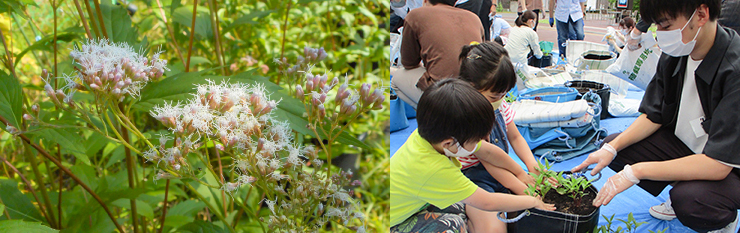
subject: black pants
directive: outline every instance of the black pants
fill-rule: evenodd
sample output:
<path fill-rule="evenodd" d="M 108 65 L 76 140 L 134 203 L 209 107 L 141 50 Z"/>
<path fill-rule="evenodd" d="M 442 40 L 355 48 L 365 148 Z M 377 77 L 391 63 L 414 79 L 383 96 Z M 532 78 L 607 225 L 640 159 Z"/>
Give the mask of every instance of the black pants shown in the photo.
<path fill-rule="evenodd" d="M 533 30 L 536 31 L 537 31 L 537 29 L 539 22 L 539 15 L 541 11 L 540 9 L 536 9 L 531 11 L 534 12 L 536 14 L 535 23 Z M 517 12 L 518 16 L 520 16 L 524 13 L 522 12 Z"/>
<path fill-rule="evenodd" d="M 725 179 L 717 181 L 682 181 L 675 184 L 670 193 L 673 208 L 681 223 L 699 232 L 720 229 L 735 220 L 737 213 L 737 209 L 740 209 L 740 170 L 735 167 Z M 666 161 L 694 154 L 682 141 L 675 136 L 673 128 L 663 127 L 647 138 L 620 151 L 615 160 L 608 166 L 615 171 L 621 171 L 625 165 L 648 161 Z M 664 188 L 672 182 L 643 180 L 637 185 L 656 197 Z M 613 140 L 619 134 L 613 134 L 606 137 L 605 142 Z"/>

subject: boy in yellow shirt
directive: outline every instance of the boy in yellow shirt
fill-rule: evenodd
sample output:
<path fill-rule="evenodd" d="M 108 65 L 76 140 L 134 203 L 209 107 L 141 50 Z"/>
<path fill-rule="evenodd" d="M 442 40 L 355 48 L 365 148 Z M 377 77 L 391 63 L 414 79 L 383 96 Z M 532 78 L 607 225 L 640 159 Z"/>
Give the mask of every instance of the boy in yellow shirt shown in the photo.
<path fill-rule="evenodd" d="M 481 229 L 484 224 L 468 220 L 467 215 L 480 213 L 480 210 L 493 212 L 512 211 L 534 208 L 554 210 L 553 205 L 543 203 L 539 198 L 488 192 L 480 188 L 463 175 L 460 170 L 461 165 L 457 158 L 472 154 L 489 152 L 494 145 L 481 141 L 488 137 L 493 127 L 494 112 L 486 98 L 465 82 L 457 79 L 445 79 L 438 82 L 425 91 L 419 102 L 417 116 L 418 128 L 391 158 L 391 232 L 444 232 L 449 229 L 455 232 L 506 232 L 506 225 L 499 225 L 491 229 Z"/>

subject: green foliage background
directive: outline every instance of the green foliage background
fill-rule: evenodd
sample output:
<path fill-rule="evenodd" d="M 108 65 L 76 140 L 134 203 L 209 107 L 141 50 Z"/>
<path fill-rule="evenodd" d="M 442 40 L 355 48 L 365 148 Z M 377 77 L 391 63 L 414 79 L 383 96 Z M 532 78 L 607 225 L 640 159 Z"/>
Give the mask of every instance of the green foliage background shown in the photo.
<path fill-rule="evenodd" d="M 306 46 L 326 48 L 329 57 L 314 68 L 312 73 L 328 73 L 330 78 L 339 77 L 357 87 L 362 83 L 376 83 L 388 87 L 389 34 L 387 29 L 389 2 L 380 0 L 258 0 L 218 0 L 214 6 L 211 1 L 198 1 L 193 39 L 190 73 L 184 73 L 191 28 L 194 0 L 137 0 L 116 5 L 116 1 L 101 0 L 101 13 L 110 40 L 127 42 L 148 52 L 163 50 L 162 58 L 169 60 L 169 70 L 161 83 L 151 83 L 132 107 L 137 125 L 145 125 L 145 136 L 152 137 L 163 128 L 146 112 L 154 105 L 188 97 L 194 83 L 203 83 L 205 79 L 266 84 L 275 97 L 283 98 L 278 115 L 290 122 L 302 143 L 311 144 L 315 137 L 301 128 L 302 109 L 296 107 L 297 101 L 288 93 L 298 82 L 279 74 L 280 64 L 274 61 L 282 56 L 294 62 Z M 57 126 L 22 128 L 30 138 L 52 152 L 60 144 L 63 165 L 99 194 L 120 218 L 118 222 L 131 229 L 129 198 L 135 198 L 144 227 L 151 231 L 158 228 L 164 194 L 164 182 L 153 183 L 154 165 L 139 159 L 136 173 L 147 175 L 139 178 L 136 189 L 128 189 L 123 146 L 78 126 L 87 124 L 80 119 L 56 109 L 43 92 L 42 69 L 58 76 L 71 73 L 75 70 L 69 52 L 87 38 L 81 18 L 73 0 L 3 0 L 0 4 L 0 25 L 13 58 L 16 80 L 2 48 L 0 54 L 5 65 L 0 72 L 0 114 L 16 125 L 25 125 L 21 115 L 28 112 L 31 104 L 40 104 L 42 111 L 39 119 Z M 389 196 L 388 113 L 386 101 L 384 110 L 368 112 L 355 121 L 334 149 L 333 154 L 360 154 L 355 166 L 355 178 L 363 183 L 354 193 L 366 218 L 364 224 L 369 232 L 385 232 L 388 228 Z M 61 232 L 113 232 L 115 227 L 97 203 L 69 177 L 62 176 L 62 201 L 58 200 L 59 169 L 6 131 L 0 133 L 0 155 L 16 167 L 36 190 L 45 189 L 55 211 L 61 202 Z M 200 195 L 218 204 L 222 196 L 194 182 L 195 192 L 181 188 L 184 181 L 174 180 L 170 192 L 165 232 L 224 232 L 223 223 L 210 218 L 214 210 L 207 210 L 206 204 L 194 196 Z M 0 219 L 13 219 L 0 222 L 0 228 L 29 229 L 24 232 L 55 232 L 39 212 L 39 201 L 33 198 L 19 174 L 3 164 L 0 169 Z M 225 214 L 238 232 L 259 232 L 258 217 L 245 215 L 242 209 Z M 248 205 L 260 211 L 256 215 L 267 216 L 270 211 L 260 206 L 260 195 L 243 190 Z M 331 224 L 325 231 L 352 231 L 338 224 Z M 74 97 L 77 102 L 92 99 L 90 95 L 79 93 Z M 130 17 L 126 7 L 135 6 L 138 10 Z M 218 14 L 218 24 L 212 19 L 211 12 Z M 37 165 L 29 157 L 41 159 Z M 56 55 L 54 45 L 55 33 L 57 42 Z"/>

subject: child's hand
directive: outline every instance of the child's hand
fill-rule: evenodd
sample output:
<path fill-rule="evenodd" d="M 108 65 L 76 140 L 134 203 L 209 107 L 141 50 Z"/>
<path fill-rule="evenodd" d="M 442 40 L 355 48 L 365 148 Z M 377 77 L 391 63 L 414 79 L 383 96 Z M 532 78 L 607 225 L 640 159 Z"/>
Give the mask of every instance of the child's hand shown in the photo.
<path fill-rule="evenodd" d="M 523 172 L 519 174 L 518 173 L 517 177 L 520 181 L 526 185 L 535 185 L 536 183 L 536 182 L 533 177 L 525 172 Z"/>
<path fill-rule="evenodd" d="M 549 204 L 545 203 L 541 200 L 539 198 L 535 198 L 536 200 L 536 205 L 533 207 L 542 210 L 553 211 L 556 209 L 554 205 L 555 204 Z"/>

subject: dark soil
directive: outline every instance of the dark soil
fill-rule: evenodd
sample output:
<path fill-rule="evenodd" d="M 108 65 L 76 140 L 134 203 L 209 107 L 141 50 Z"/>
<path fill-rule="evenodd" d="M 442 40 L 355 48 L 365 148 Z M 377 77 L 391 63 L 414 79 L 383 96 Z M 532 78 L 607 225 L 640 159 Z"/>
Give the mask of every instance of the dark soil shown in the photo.
<path fill-rule="evenodd" d="M 603 55 L 589 54 L 583 57 L 586 59 L 595 60 L 608 60 L 612 58 L 612 56 L 610 55 Z"/>
<path fill-rule="evenodd" d="M 597 207 L 593 206 L 592 203 L 596 196 L 595 192 L 587 189 L 586 194 L 581 198 L 580 203 L 576 203 L 576 201 L 572 198 L 567 195 L 561 195 L 553 189 L 548 192 L 543 199 L 544 203 L 555 204 L 556 210 L 554 211 L 565 213 L 581 215 L 587 215 L 593 212 Z"/>

